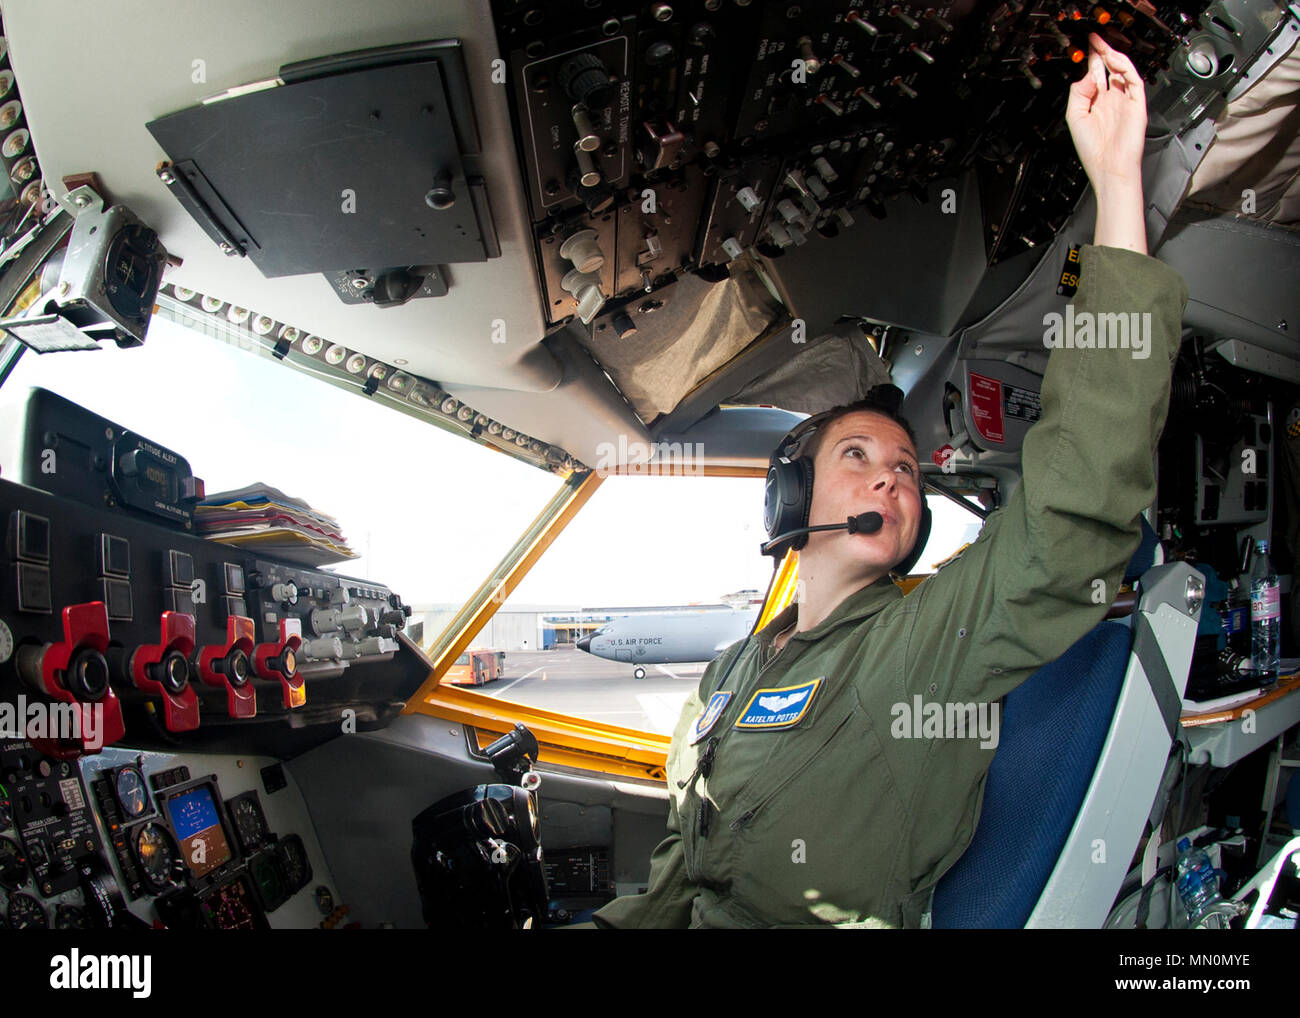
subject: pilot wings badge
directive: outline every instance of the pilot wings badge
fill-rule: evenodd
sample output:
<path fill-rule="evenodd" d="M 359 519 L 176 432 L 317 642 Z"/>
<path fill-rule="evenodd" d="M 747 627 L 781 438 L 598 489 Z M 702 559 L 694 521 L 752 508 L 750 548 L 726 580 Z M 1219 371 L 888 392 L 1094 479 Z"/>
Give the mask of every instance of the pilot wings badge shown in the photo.
<path fill-rule="evenodd" d="M 805 683 L 787 687 L 762 689 L 755 691 L 733 728 L 745 730 L 778 730 L 794 726 L 805 716 L 824 677 L 822 676 Z"/>
<path fill-rule="evenodd" d="M 693 745 L 700 741 L 714 726 L 733 694 L 729 691 L 721 691 L 713 694 L 705 707 L 697 717 L 691 728 L 688 740 L 689 744 Z"/>

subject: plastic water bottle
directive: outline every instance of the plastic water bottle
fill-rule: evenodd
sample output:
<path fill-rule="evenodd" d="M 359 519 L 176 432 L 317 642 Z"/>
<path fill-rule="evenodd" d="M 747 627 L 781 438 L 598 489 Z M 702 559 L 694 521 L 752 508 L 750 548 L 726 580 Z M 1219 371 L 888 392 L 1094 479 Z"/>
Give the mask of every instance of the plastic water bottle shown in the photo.
<path fill-rule="evenodd" d="M 1176 886 L 1189 918 L 1189 926 L 1194 926 L 1198 920 L 1220 900 L 1218 875 L 1205 851 L 1191 848 L 1190 838 L 1181 838 L 1177 844 L 1178 852 Z"/>
<path fill-rule="evenodd" d="M 1278 578 L 1272 566 L 1268 553 L 1268 541 L 1259 539 L 1256 546 L 1257 554 L 1251 577 L 1251 667 L 1259 676 L 1263 686 L 1277 681 L 1280 651 L 1280 600 Z"/>

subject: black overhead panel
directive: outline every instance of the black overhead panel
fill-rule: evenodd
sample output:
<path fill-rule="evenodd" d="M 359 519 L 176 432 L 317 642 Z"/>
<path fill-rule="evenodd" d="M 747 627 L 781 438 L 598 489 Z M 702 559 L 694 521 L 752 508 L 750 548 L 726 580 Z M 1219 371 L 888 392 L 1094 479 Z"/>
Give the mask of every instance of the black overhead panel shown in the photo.
<path fill-rule="evenodd" d="M 267 278 L 326 272 L 344 299 L 356 298 L 352 281 L 362 269 L 372 278 L 394 269 L 482 261 L 500 254 L 483 183 L 478 173 L 479 142 L 459 42 L 452 40 L 360 51 L 286 66 L 279 71 L 281 84 L 220 98 L 155 120 L 146 125 L 173 162 L 160 168 L 159 177 L 214 241 L 233 257 L 248 256 Z M 431 274 L 445 285 L 445 274 Z"/>

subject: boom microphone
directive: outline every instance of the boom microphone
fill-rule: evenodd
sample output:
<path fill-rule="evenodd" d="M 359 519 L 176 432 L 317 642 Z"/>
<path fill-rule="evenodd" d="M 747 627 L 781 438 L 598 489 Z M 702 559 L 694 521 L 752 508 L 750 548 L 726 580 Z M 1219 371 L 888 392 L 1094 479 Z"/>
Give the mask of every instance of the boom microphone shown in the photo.
<path fill-rule="evenodd" d="M 806 533 L 837 530 L 847 530 L 850 534 L 857 533 L 874 534 L 883 527 L 883 517 L 879 512 L 869 511 L 847 519 L 845 523 L 813 526 L 794 529 L 783 533 L 760 546 L 763 555 L 769 554 L 770 550 L 787 539 Z"/>

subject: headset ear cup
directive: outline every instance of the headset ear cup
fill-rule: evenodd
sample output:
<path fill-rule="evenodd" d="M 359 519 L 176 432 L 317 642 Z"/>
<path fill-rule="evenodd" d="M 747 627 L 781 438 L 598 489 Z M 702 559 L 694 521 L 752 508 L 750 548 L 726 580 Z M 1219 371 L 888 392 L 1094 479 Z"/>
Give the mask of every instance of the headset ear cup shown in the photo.
<path fill-rule="evenodd" d="M 812 485 L 812 463 L 804 456 L 791 461 L 780 455 L 770 462 L 765 489 L 764 521 L 769 541 L 781 534 L 807 525 L 810 508 Z M 784 546 L 773 549 L 771 553 L 779 557 L 789 548 L 799 549 L 806 542 L 807 534 L 802 534 L 789 540 Z"/>

